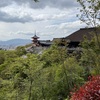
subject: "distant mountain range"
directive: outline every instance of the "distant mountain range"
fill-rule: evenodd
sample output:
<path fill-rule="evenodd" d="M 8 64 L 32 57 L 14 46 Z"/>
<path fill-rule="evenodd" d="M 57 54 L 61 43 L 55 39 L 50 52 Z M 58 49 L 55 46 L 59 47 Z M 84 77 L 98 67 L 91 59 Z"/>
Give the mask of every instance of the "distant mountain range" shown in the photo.
<path fill-rule="evenodd" d="M 0 41 L 0 48 L 8 49 L 12 49 L 18 46 L 21 46 L 32 43 L 32 41 L 28 39 L 12 39 L 10 40 L 4 41 Z"/>

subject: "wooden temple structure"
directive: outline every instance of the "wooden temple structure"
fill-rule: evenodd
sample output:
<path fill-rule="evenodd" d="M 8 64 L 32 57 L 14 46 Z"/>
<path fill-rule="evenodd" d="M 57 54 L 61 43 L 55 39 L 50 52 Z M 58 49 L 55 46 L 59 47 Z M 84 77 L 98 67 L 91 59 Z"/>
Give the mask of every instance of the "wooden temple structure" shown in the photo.
<path fill-rule="evenodd" d="M 70 51 L 74 51 L 78 49 L 79 47 L 81 50 L 80 44 L 79 46 L 80 42 L 84 41 L 85 36 L 88 40 L 90 40 L 94 37 L 95 33 L 98 35 L 100 35 L 100 29 L 99 28 L 95 28 L 93 27 L 91 28 L 82 28 L 75 32 L 66 37 L 60 38 L 54 38 L 53 41 L 60 41 L 60 45 L 63 46 L 64 46 L 64 43 L 62 42 L 66 42 L 68 45 L 67 46 L 69 50 Z M 95 29 L 96 29 L 96 30 L 95 31 Z"/>
<path fill-rule="evenodd" d="M 32 45 L 35 47 L 39 47 L 40 46 L 45 47 L 49 47 L 52 43 L 52 41 L 48 40 L 37 40 L 40 38 L 35 34 L 32 38 Z"/>
<path fill-rule="evenodd" d="M 39 40 L 38 42 L 39 37 L 35 34 L 32 38 L 33 46 L 39 46 Z"/>
<path fill-rule="evenodd" d="M 93 37 L 94 32 L 95 34 L 95 28 L 82 28 L 77 31 L 73 33 L 66 37 L 60 38 L 54 38 L 52 41 L 48 40 L 37 40 L 40 38 L 35 34 L 32 38 L 33 46 L 35 46 L 39 47 L 37 46 L 41 47 L 39 46 L 43 47 L 47 47 L 51 46 L 54 42 L 59 42 L 59 46 L 66 46 L 66 42 L 67 43 L 67 47 L 69 51 L 74 51 L 78 49 L 76 48 L 81 48 L 79 44 L 80 44 L 80 41 L 81 43 L 84 39 L 85 36 L 88 40 L 91 40 Z M 100 29 L 98 29 L 96 30 L 97 34 L 100 34 Z"/>

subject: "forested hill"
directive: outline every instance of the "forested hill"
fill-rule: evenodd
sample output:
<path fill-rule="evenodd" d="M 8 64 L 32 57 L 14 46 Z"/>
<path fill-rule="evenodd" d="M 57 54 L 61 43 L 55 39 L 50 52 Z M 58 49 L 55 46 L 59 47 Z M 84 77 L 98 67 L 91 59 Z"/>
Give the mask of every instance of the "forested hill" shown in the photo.
<path fill-rule="evenodd" d="M 60 45 L 55 44 L 51 45 L 48 49 L 44 50 L 41 54 L 37 54 L 28 52 L 26 52 L 26 46 L 20 46 L 18 47 L 14 50 L 0 50 L 0 100 L 83 100 L 81 99 L 76 99 L 79 98 L 86 97 L 87 95 L 87 98 L 92 98 L 94 97 L 98 99 L 90 99 L 92 100 L 100 100 L 100 93 L 97 91 L 100 91 L 100 50 L 98 45 L 96 45 L 97 41 L 96 42 L 94 38 L 92 41 L 85 40 L 82 44 L 83 52 L 82 50 L 81 54 L 77 52 L 74 52 L 70 54 L 68 53 L 66 48 L 62 48 L 58 46 Z M 80 89 L 80 91 L 77 90 Z M 85 99 L 88 100 L 90 100 L 89 99 Z"/>
<path fill-rule="evenodd" d="M 13 47 L 27 45 L 25 44 L 30 44 L 31 42 L 31 40 L 27 39 L 13 39 L 5 41 L 0 41 L 0 47 L 3 48 Z"/>

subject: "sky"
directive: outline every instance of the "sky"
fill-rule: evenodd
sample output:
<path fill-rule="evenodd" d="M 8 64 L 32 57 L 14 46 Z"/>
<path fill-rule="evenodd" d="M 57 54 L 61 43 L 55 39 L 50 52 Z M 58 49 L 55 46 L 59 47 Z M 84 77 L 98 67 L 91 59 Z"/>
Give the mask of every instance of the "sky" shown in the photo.
<path fill-rule="evenodd" d="M 54 38 L 66 37 L 75 31 L 79 30 L 81 28 L 85 27 L 84 23 L 81 22 L 76 16 L 76 15 L 80 13 L 78 8 L 80 7 L 76 0 L 38 0 L 40 1 L 36 3 L 32 0 L 0 0 L 0 40 L 6 40 L 19 38 L 24 39 L 31 39 L 32 35 L 33 37 L 35 33 L 39 36 L 41 40 L 51 40 Z"/>

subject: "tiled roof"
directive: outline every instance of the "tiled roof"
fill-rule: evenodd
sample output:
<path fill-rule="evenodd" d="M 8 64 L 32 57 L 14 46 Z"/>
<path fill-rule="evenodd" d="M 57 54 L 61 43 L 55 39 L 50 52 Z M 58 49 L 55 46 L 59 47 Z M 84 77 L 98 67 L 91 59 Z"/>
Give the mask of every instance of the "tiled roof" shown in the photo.
<path fill-rule="evenodd" d="M 83 41 L 84 40 L 84 36 L 86 36 L 89 40 L 93 37 L 92 33 L 93 35 L 95 31 L 95 28 L 83 28 L 79 30 L 64 38 L 70 41 Z M 100 35 L 100 29 L 98 29 L 96 30 L 97 34 L 99 33 Z"/>
<path fill-rule="evenodd" d="M 36 34 L 31 38 L 39 38 Z"/>
<path fill-rule="evenodd" d="M 52 41 L 48 40 L 44 41 L 46 40 L 42 41 L 40 39 L 39 43 L 42 45 L 46 45 L 50 46 L 52 43 Z"/>

